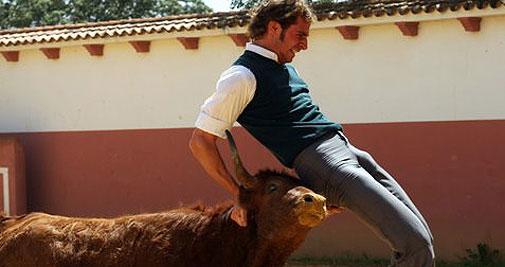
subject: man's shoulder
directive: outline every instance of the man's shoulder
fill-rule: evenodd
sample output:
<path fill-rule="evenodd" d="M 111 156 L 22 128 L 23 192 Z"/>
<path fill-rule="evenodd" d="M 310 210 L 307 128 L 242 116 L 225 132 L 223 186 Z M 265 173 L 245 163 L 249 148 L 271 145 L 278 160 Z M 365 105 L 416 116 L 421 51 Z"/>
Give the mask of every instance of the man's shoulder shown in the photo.
<path fill-rule="evenodd" d="M 222 72 L 218 81 L 218 85 L 222 84 L 230 85 L 235 84 L 247 84 L 252 87 L 255 87 L 256 79 L 255 75 L 250 69 L 245 66 L 239 65 L 233 65 L 229 67 L 229 68 Z"/>
<path fill-rule="evenodd" d="M 233 64 L 236 65 L 253 65 L 251 66 L 258 65 L 266 65 L 270 64 L 273 65 L 277 65 L 275 60 L 272 59 L 265 56 L 252 51 L 246 50 L 245 50 L 243 54 L 238 57 Z"/>
<path fill-rule="evenodd" d="M 247 50 L 243 50 L 245 51 L 237 58 L 233 64 L 234 65 L 240 65 L 247 64 L 247 62 L 249 62 L 253 60 L 254 56 L 255 53 L 251 52 Z"/>
<path fill-rule="evenodd" d="M 291 69 L 296 71 L 296 67 L 292 64 L 291 63 L 287 63 L 285 64 L 286 68 Z"/>
<path fill-rule="evenodd" d="M 290 64 L 285 64 L 286 68 L 293 73 L 297 75 L 295 76 L 300 76 L 298 71 L 295 67 L 294 65 L 289 63 Z"/>
<path fill-rule="evenodd" d="M 232 76 L 253 76 L 254 78 L 254 75 L 250 68 L 246 67 L 248 66 L 240 65 L 236 65 L 234 64 L 227 69 L 222 72 L 221 77 Z"/>

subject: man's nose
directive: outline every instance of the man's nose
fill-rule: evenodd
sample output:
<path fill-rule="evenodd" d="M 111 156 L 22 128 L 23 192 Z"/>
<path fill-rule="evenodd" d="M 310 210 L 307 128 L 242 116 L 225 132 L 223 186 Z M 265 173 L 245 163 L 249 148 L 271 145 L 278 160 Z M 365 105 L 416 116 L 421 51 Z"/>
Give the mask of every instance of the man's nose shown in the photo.
<path fill-rule="evenodd" d="M 300 50 L 304 50 L 308 49 L 308 38 L 307 40 L 306 38 L 302 40 L 299 45 Z"/>

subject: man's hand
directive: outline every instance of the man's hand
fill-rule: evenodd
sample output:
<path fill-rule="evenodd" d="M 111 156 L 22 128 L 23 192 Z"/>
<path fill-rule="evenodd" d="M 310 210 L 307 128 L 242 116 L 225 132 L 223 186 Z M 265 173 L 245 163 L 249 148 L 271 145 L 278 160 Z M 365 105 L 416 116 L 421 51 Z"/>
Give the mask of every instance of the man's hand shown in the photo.
<path fill-rule="evenodd" d="M 232 209 L 231 215 L 231 219 L 236 222 L 239 226 L 244 227 L 248 226 L 247 225 L 247 210 L 243 208 L 238 205 L 235 205 Z"/>

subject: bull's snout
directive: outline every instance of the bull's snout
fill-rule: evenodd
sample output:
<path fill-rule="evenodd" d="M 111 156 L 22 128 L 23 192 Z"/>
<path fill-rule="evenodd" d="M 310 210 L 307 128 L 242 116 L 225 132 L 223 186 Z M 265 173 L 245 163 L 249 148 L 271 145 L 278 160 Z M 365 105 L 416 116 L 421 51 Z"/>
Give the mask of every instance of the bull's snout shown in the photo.
<path fill-rule="evenodd" d="M 306 203 L 310 203 L 314 202 L 314 197 L 312 195 L 308 194 L 303 197 L 303 201 L 308 202 Z"/>
<path fill-rule="evenodd" d="M 326 198 L 318 194 L 311 192 L 312 193 L 307 193 L 303 194 L 300 201 L 310 209 L 313 209 L 313 211 L 318 212 L 326 213 Z"/>
<path fill-rule="evenodd" d="M 298 218 L 299 223 L 305 226 L 312 227 L 317 225 L 324 220 L 327 215 L 326 198 L 307 189 L 302 187 L 297 189 L 295 193 L 297 196 L 297 207 L 295 208 Z"/>
<path fill-rule="evenodd" d="M 302 198 L 303 202 L 304 202 L 308 204 L 325 204 L 326 200 L 326 198 L 318 194 L 314 193 L 305 193 Z"/>

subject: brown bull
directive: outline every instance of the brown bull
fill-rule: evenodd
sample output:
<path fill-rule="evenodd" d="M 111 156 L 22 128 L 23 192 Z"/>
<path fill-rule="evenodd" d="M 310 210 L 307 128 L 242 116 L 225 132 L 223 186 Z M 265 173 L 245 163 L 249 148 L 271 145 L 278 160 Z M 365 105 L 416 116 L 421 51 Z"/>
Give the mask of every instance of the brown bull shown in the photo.
<path fill-rule="evenodd" d="M 237 180 L 241 186 L 240 202 L 248 211 L 248 227 L 242 228 L 230 219 L 231 203 L 212 208 L 183 208 L 159 213 L 128 216 L 110 219 L 73 218 L 36 213 L 18 217 L 0 217 L 0 267 L 43 266 L 181 266 L 283 266 L 290 254 L 301 244 L 310 229 L 320 223 L 327 214 L 324 198 L 299 184 L 298 180 L 286 174 L 269 171 L 263 171 L 254 176 L 249 175 L 242 166 L 230 134 L 229 136 L 236 165 Z"/>

